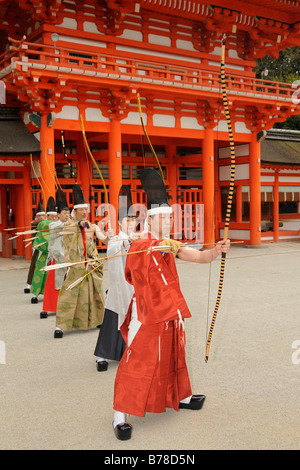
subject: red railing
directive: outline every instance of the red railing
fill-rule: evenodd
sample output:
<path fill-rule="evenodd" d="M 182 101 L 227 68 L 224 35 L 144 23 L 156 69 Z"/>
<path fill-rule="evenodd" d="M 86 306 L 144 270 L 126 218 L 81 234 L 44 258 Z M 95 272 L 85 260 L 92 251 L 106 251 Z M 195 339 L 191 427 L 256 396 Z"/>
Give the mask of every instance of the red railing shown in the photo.
<path fill-rule="evenodd" d="M 47 45 L 39 43 L 29 43 L 24 40 L 14 41 L 9 50 L 0 56 L 0 79 L 10 72 L 10 65 L 14 63 L 26 70 L 29 68 L 39 70 L 88 76 L 98 78 L 115 79 L 141 83 L 151 83 L 152 85 L 171 86 L 215 92 L 219 92 L 220 86 L 220 72 L 216 70 L 209 70 L 180 64 L 164 64 L 162 58 L 155 61 L 148 59 L 129 58 L 124 55 L 111 54 L 104 50 L 100 52 L 88 52 L 84 50 Z M 291 84 L 271 81 L 227 72 L 227 90 L 229 94 L 244 96 L 255 95 L 261 98 L 285 101 L 290 100 L 293 92 Z"/>

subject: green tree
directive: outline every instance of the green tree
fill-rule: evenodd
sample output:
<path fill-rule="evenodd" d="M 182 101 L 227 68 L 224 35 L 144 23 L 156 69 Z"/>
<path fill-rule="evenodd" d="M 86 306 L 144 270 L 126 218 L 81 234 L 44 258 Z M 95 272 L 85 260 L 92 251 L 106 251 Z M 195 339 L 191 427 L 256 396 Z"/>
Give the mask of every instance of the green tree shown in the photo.
<path fill-rule="evenodd" d="M 300 48 L 296 46 L 280 51 L 278 59 L 275 59 L 270 56 L 266 56 L 263 58 L 258 60 L 255 69 L 257 78 L 261 78 L 265 76 L 267 80 L 285 83 L 292 83 L 300 79 Z M 295 130 L 300 130 L 300 114 L 289 117 L 285 122 L 275 124 L 274 127 Z M 267 76 L 262 73 L 266 70 L 268 70 Z"/>
<path fill-rule="evenodd" d="M 264 58 L 257 60 L 257 64 L 255 70 L 258 79 L 260 78 L 262 73 L 264 69 L 268 69 L 268 79 L 271 80 L 287 83 L 291 83 L 296 80 L 300 78 L 300 47 L 292 47 L 281 51 L 280 50 L 278 59 L 275 59 L 270 56 L 265 56 Z"/>

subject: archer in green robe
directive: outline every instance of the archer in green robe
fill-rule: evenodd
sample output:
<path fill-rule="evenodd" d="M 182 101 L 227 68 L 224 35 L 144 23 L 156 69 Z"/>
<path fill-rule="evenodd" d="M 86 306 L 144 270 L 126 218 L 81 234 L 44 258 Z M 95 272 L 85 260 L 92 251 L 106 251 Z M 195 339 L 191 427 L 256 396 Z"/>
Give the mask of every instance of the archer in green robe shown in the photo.
<path fill-rule="evenodd" d="M 37 227 L 37 232 L 36 237 L 33 243 L 33 247 L 38 251 L 38 255 L 32 281 L 31 289 L 30 291 L 33 295 L 37 297 L 39 295 L 44 293 L 44 289 L 47 276 L 47 272 L 40 270 L 45 267 L 47 263 L 48 255 L 49 229 L 49 225 L 53 220 L 42 220 Z"/>

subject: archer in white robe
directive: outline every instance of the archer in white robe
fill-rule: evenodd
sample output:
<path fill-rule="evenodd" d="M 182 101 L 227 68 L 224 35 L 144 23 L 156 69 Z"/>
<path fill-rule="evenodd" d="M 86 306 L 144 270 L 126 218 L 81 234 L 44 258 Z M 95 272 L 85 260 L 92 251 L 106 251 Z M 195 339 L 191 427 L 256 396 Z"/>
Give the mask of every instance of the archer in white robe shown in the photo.
<path fill-rule="evenodd" d="M 94 355 L 101 359 L 108 359 L 120 361 L 125 348 L 125 343 L 121 334 L 120 328 L 126 316 L 134 291 L 133 286 L 128 283 L 125 279 L 124 271 L 125 271 L 126 256 L 117 256 L 122 254 L 127 253 L 130 247 L 129 236 L 121 230 L 118 235 L 109 240 L 107 250 L 107 256 L 117 255 L 115 257 L 108 260 L 109 288 L 105 304 L 104 318 L 101 327 L 95 349 Z"/>

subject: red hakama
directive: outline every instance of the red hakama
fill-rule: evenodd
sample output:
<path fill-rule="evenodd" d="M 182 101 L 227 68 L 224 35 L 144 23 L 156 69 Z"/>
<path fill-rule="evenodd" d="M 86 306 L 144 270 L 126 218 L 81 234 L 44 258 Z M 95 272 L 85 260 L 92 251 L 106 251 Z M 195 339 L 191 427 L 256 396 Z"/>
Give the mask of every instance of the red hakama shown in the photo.
<path fill-rule="evenodd" d="M 44 290 L 43 309 L 44 312 L 56 312 L 58 297 L 60 291 L 59 289 L 55 289 L 55 270 L 50 270 L 48 273 L 46 281 Z M 55 264 L 55 260 L 52 260 L 51 265 Z"/>

